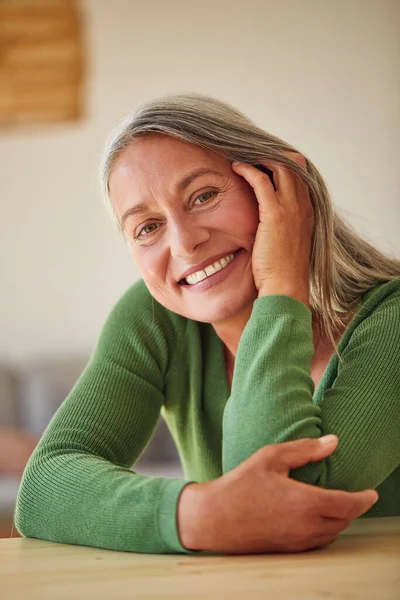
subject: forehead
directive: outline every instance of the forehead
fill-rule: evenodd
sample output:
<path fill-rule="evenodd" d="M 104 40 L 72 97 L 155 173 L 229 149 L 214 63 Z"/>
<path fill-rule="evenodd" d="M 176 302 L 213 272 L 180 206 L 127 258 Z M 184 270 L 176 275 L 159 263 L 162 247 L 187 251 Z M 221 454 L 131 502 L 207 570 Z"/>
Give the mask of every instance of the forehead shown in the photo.
<path fill-rule="evenodd" d="M 118 213 L 134 202 L 147 201 L 152 196 L 157 196 L 165 191 L 174 192 L 177 184 L 185 175 L 194 170 L 202 167 L 215 168 L 221 168 L 227 161 L 224 157 L 212 151 L 161 134 L 152 134 L 137 139 L 124 149 L 116 160 L 109 179 L 109 187 L 110 197 L 117 212 Z"/>
<path fill-rule="evenodd" d="M 175 175 L 179 176 L 189 168 L 204 164 L 217 164 L 224 159 L 210 150 L 179 140 L 163 135 L 153 134 L 135 140 L 132 144 L 125 148 L 117 159 L 110 178 L 116 175 L 128 175 L 136 179 L 152 178 L 160 173 L 164 178 L 173 179 Z"/>

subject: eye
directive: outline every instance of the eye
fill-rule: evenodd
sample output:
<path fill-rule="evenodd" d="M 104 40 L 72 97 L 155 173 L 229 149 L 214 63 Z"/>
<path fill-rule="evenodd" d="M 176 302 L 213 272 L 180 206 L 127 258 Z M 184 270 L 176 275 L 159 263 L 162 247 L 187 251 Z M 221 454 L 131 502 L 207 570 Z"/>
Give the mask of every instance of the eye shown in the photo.
<path fill-rule="evenodd" d="M 217 192 L 215 191 L 210 191 L 199 195 L 199 196 L 196 197 L 193 203 L 194 204 L 203 204 L 209 200 L 211 198 L 217 194 Z"/>
<path fill-rule="evenodd" d="M 150 223 L 142 228 L 135 237 L 145 237 L 150 234 L 161 225 L 158 223 Z"/>

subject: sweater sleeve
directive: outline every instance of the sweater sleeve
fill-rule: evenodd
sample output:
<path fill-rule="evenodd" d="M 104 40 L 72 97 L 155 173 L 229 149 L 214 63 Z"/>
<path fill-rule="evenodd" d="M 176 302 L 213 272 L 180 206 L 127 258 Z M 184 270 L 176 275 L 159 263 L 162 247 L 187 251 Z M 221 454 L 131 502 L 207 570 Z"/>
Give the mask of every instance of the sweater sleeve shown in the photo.
<path fill-rule="evenodd" d="M 263 446 L 303 438 L 316 438 L 333 432 L 339 439 L 339 446 L 333 455 L 321 461 L 293 470 L 290 475 L 301 481 L 323 487 L 343 489 L 351 491 L 377 487 L 400 463 L 400 401 L 399 394 L 400 384 L 399 303 L 387 300 L 356 327 L 342 354 L 343 362 L 332 387 L 325 391 L 317 406 L 313 401 L 314 386 L 310 373 L 310 366 L 313 353 L 311 312 L 306 305 L 290 297 L 277 295 L 259 298 L 254 304 L 252 315 L 242 335 L 237 354 L 231 395 L 226 405 L 223 420 L 223 470 L 228 472 Z"/>
<path fill-rule="evenodd" d="M 22 535 L 63 543 L 92 546 L 115 550 L 151 553 L 191 553 L 182 546 L 177 532 L 176 511 L 179 495 L 188 481 L 138 475 L 130 469 L 147 445 L 156 426 L 163 400 L 163 382 L 168 363 L 168 344 L 173 343 L 173 331 L 167 335 L 157 323 L 159 315 L 154 316 L 154 306 L 143 291 L 144 286 L 141 282 L 130 289 L 112 311 L 103 329 L 92 357 L 72 391 L 53 417 L 25 469 L 17 498 L 15 523 Z"/>

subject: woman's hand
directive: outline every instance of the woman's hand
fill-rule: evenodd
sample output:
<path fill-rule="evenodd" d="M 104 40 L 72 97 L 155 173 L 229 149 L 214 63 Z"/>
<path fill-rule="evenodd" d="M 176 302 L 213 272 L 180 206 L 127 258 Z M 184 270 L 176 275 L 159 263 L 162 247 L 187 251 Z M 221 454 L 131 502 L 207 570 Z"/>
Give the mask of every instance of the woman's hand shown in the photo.
<path fill-rule="evenodd" d="M 273 552 L 296 552 L 321 547 L 333 542 L 341 531 L 347 528 L 351 520 L 358 517 L 371 507 L 378 497 L 375 491 L 350 492 L 328 490 L 305 484 L 289 478 L 289 471 L 310 462 L 321 460 L 332 453 L 337 445 L 337 437 L 326 436 L 318 439 L 305 439 L 263 447 L 236 468 L 211 482 L 190 484 L 183 489 L 178 504 L 178 530 L 182 544 L 188 549 L 234 554 L 243 554 Z"/>
<path fill-rule="evenodd" d="M 281 294 L 292 296 L 309 306 L 309 268 L 312 236 L 314 221 L 314 214 L 307 187 L 300 178 L 283 166 L 274 162 L 262 163 L 273 172 L 276 193 L 268 176 L 254 166 L 244 163 L 232 163 L 233 171 L 247 180 L 254 190 L 259 206 L 259 224 L 252 253 L 252 263 L 254 279 L 259 295 Z M 290 152 L 285 153 L 306 169 L 306 159 L 301 154 Z"/>

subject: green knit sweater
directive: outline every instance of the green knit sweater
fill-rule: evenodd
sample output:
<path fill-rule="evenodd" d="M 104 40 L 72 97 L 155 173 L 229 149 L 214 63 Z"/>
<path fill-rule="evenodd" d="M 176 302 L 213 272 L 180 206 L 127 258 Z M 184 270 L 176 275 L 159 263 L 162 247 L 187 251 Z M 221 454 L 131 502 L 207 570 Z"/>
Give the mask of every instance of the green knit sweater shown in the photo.
<path fill-rule="evenodd" d="M 89 363 L 76 384 L 51 421 L 25 469 L 18 495 L 15 518 L 16 526 L 24 536 L 118 550 L 153 553 L 189 552 L 180 543 L 176 520 L 176 508 L 181 491 L 189 481 L 205 482 L 235 467 L 264 445 L 332 433 L 339 435 L 339 447 L 331 457 L 291 472 L 294 478 L 323 487 L 356 490 L 377 487 L 380 497 L 367 516 L 400 516 L 400 279 L 370 289 L 339 344 L 343 364 L 333 355 L 316 392 L 309 372 L 313 353 L 311 312 L 304 304 L 288 296 L 274 295 L 257 299 L 238 348 L 231 392 L 225 371 L 223 345 L 211 325 L 192 321 L 174 314 L 153 300 L 142 280 L 133 285 L 115 306 L 105 325 Z M 147 446 L 162 411 L 179 451 L 186 481 L 135 474 L 131 468 Z"/>

